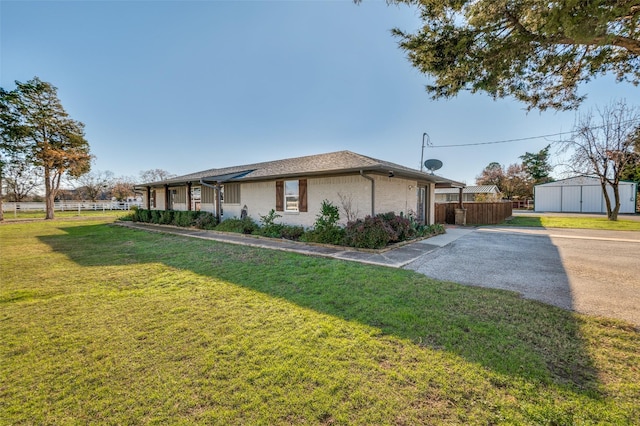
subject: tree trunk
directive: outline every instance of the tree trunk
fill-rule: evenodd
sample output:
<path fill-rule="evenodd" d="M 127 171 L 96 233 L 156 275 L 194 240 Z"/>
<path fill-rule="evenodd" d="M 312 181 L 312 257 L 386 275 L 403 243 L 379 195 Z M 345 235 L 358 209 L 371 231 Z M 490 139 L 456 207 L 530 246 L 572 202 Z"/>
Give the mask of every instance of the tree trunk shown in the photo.
<path fill-rule="evenodd" d="M 605 200 L 605 204 L 607 211 L 607 216 L 608 220 L 613 221 L 617 221 L 618 213 L 620 208 L 619 191 L 617 183 L 611 185 L 613 189 L 614 195 L 615 206 L 616 207 L 612 208 L 611 203 L 611 199 L 607 191 L 607 181 L 601 181 L 601 186 L 603 191 L 603 195 Z"/>
<path fill-rule="evenodd" d="M 612 220 L 611 217 L 612 211 L 611 207 L 611 203 L 607 190 L 607 182 L 602 177 L 600 178 L 601 188 L 603 192 L 603 195 L 607 212 L 607 216 L 608 220 Z"/>
<path fill-rule="evenodd" d="M 45 220 L 52 220 L 56 217 L 54 217 L 55 207 L 55 192 L 51 192 L 45 196 L 46 204 L 46 213 Z"/>
<path fill-rule="evenodd" d="M 0 168 L 0 222 L 4 220 L 3 205 L 2 183 L 2 171 Z"/>
<path fill-rule="evenodd" d="M 54 212 L 55 200 L 55 191 L 53 191 L 51 179 L 50 172 L 49 168 L 45 166 L 44 170 L 45 184 L 45 197 L 46 211 L 45 220 L 53 220 L 55 216 Z"/>
<path fill-rule="evenodd" d="M 609 215 L 609 220 L 616 221 L 617 221 L 619 212 L 621 205 L 619 190 L 619 186 L 617 182 L 613 185 L 612 184 L 614 195 L 615 207 L 613 208 L 610 217 Z"/>

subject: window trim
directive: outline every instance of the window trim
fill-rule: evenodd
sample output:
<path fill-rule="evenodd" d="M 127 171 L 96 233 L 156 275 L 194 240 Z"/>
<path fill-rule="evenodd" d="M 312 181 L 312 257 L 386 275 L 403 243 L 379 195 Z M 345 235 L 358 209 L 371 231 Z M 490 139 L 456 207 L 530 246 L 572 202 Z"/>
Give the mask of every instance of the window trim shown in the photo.
<path fill-rule="evenodd" d="M 300 185 L 299 180 L 284 180 L 284 212 L 289 213 L 300 213 Z M 292 193 L 290 196 L 288 193 L 288 184 L 295 184 L 296 188 L 295 194 Z M 291 203 L 293 208 L 289 208 L 289 207 Z M 296 207 L 293 207 L 294 202 Z"/>
<path fill-rule="evenodd" d="M 285 180 L 278 180 L 275 182 L 276 186 L 276 198 L 275 202 L 276 206 L 276 211 L 290 213 L 304 213 L 308 211 L 307 194 L 307 179 L 298 179 L 298 195 L 297 210 L 285 210 Z M 289 179 L 286 181 L 297 181 L 294 179 Z"/>

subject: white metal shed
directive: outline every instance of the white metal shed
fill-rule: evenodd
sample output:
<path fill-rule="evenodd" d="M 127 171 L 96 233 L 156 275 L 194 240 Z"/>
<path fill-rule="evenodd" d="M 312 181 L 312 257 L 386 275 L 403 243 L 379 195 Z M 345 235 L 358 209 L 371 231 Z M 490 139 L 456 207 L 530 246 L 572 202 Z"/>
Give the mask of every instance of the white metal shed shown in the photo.
<path fill-rule="evenodd" d="M 534 204 L 536 212 L 570 212 L 593 213 L 606 213 L 606 205 L 599 179 L 592 177 L 575 177 L 544 184 L 536 185 L 534 189 Z M 638 182 L 619 182 L 620 203 L 621 201 L 620 213 L 636 213 Z M 607 190 L 613 204 L 613 189 L 609 186 Z"/>

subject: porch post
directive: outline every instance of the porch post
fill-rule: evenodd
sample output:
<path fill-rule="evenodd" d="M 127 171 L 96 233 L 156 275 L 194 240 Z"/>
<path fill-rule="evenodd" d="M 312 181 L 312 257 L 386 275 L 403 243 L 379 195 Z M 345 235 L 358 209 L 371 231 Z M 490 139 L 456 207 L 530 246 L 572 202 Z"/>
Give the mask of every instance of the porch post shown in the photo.
<path fill-rule="evenodd" d="M 192 205 L 191 192 L 192 184 L 191 182 L 187 182 L 187 192 L 186 196 L 187 210 L 190 211 L 192 210 Z"/>
<path fill-rule="evenodd" d="M 169 185 L 167 184 L 164 185 L 165 195 L 165 206 L 164 210 L 169 210 Z"/>
<path fill-rule="evenodd" d="M 152 187 L 148 186 L 146 188 L 146 209 L 149 210 L 151 209 L 151 188 Z"/>
<path fill-rule="evenodd" d="M 222 210 L 221 205 L 221 188 L 220 184 L 216 182 L 216 214 L 217 222 L 220 223 L 221 221 Z"/>

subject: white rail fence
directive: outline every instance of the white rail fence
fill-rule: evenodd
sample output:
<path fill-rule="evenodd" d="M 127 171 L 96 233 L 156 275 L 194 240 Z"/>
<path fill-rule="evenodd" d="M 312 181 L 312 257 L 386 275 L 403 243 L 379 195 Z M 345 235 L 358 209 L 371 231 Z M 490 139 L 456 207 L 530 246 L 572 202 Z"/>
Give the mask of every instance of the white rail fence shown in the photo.
<path fill-rule="evenodd" d="M 90 202 L 86 201 L 60 201 L 54 203 L 54 211 L 95 211 L 118 210 L 129 210 L 135 206 L 141 208 L 143 202 L 137 201 L 121 202 L 107 200 L 103 201 Z M 5 213 L 31 212 L 46 211 L 46 206 L 44 202 L 3 202 L 2 208 Z"/>

